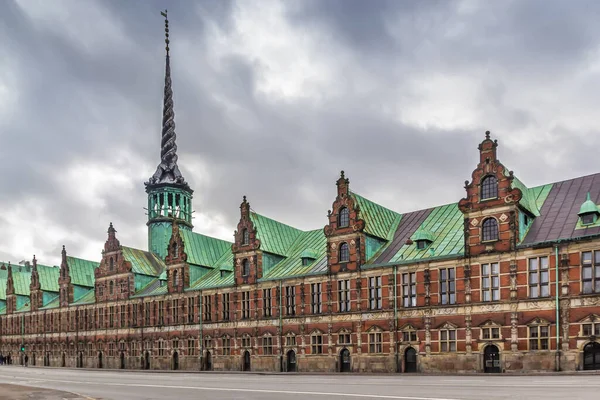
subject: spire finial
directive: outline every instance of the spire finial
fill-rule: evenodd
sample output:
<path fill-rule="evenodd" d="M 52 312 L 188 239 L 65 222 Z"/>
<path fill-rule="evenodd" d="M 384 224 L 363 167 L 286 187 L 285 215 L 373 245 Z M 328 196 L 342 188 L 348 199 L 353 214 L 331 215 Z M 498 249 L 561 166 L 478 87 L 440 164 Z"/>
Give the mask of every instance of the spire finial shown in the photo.
<path fill-rule="evenodd" d="M 341 172 L 341 178 L 344 179 L 345 177 L 345 173 L 343 169 Z"/>
<path fill-rule="evenodd" d="M 165 77 L 163 107 L 162 129 L 161 152 L 161 161 L 152 177 L 145 184 L 147 185 L 169 183 L 170 184 L 179 184 L 189 189 L 187 182 L 184 179 L 178 167 L 177 162 L 178 161 L 174 117 L 174 109 L 172 85 L 170 69 L 169 38 L 169 31 L 167 15 L 167 9 L 160 14 L 165 17 L 165 32 L 166 56 Z"/>
<path fill-rule="evenodd" d="M 587 197 L 586 199 L 587 201 L 591 201 L 591 196 L 589 190 L 587 193 Z"/>
<path fill-rule="evenodd" d="M 489 130 L 485 132 L 485 135 L 486 139 L 490 139 L 490 132 Z"/>

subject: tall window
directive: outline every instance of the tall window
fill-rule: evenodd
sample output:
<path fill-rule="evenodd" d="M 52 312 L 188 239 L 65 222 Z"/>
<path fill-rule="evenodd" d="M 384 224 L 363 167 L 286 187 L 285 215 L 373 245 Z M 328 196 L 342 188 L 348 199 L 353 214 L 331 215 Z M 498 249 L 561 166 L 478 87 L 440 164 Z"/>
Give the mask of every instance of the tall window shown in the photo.
<path fill-rule="evenodd" d="M 382 333 L 380 332 L 373 332 L 369 333 L 369 353 L 380 353 L 383 351 L 382 348 Z"/>
<path fill-rule="evenodd" d="M 226 321 L 230 320 L 230 293 L 223 293 L 222 296 L 223 309 L 222 310 L 222 319 Z"/>
<path fill-rule="evenodd" d="M 529 297 L 534 298 L 549 296 L 549 273 L 548 256 L 536 258 L 530 258 L 528 267 L 529 271 Z"/>
<path fill-rule="evenodd" d="M 224 355 L 230 355 L 231 353 L 231 341 L 230 337 L 226 336 L 222 338 L 223 347 L 222 345 L 223 356 Z"/>
<path fill-rule="evenodd" d="M 416 306 L 416 273 L 402 273 L 402 285 L 403 307 L 412 307 Z"/>
<path fill-rule="evenodd" d="M 248 245 L 249 243 L 249 234 L 247 229 L 243 229 L 242 238 L 242 244 L 244 245 Z"/>
<path fill-rule="evenodd" d="M 272 309 L 271 307 L 272 303 L 271 294 L 271 290 L 270 288 L 268 289 L 263 289 L 263 316 L 266 317 L 271 317 L 272 313 Z"/>
<path fill-rule="evenodd" d="M 549 326 L 545 325 L 539 325 L 535 326 L 529 326 L 529 350 L 545 350 L 549 349 Z"/>
<path fill-rule="evenodd" d="M 244 291 L 246 292 L 242 292 L 242 319 L 246 319 L 250 318 L 250 292 L 248 291 Z"/>
<path fill-rule="evenodd" d="M 114 291 L 114 282 L 112 281 L 110 281 L 109 286 L 109 294 L 112 295 L 113 295 Z"/>
<path fill-rule="evenodd" d="M 341 244 L 339 248 L 339 262 L 348 262 L 349 260 L 349 247 L 347 243 L 345 242 Z"/>
<path fill-rule="evenodd" d="M 338 225 L 340 228 L 349 226 L 349 212 L 348 208 L 344 207 L 342 207 L 339 212 Z"/>
<path fill-rule="evenodd" d="M 482 180 L 481 185 L 481 200 L 493 199 L 498 197 L 498 184 L 496 176 L 487 176 Z"/>
<path fill-rule="evenodd" d="M 248 259 L 244 259 L 242 265 L 242 276 L 249 276 L 250 270 L 250 264 Z"/>
<path fill-rule="evenodd" d="M 195 299 L 191 297 L 190 297 L 188 298 L 187 299 L 187 315 L 188 323 L 193 323 L 194 321 L 194 305 Z"/>
<path fill-rule="evenodd" d="M 114 270 L 114 261 L 112 257 L 110 257 L 109 262 L 109 270 L 112 271 Z"/>
<path fill-rule="evenodd" d="M 174 287 L 178 287 L 179 285 L 179 279 L 178 272 L 179 271 L 175 270 L 173 272 L 173 281 Z"/>
<path fill-rule="evenodd" d="M 444 329 L 440 331 L 440 352 L 456 352 L 456 329 Z"/>
<path fill-rule="evenodd" d="M 499 292 L 499 263 L 492 263 L 490 264 L 481 264 L 482 272 L 481 271 L 482 279 L 482 301 L 497 301 L 500 299 Z"/>
<path fill-rule="evenodd" d="M 286 346 L 291 347 L 296 346 L 296 336 L 290 334 L 286 336 Z"/>
<path fill-rule="evenodd" d="M 440 269 L 440 300 L 441 304 L 456 304 L 455 283 L 455 268 L 448 268 L 446 269 Z"/>
<path fill-rule="evenodd" d="M 291 316 L 295 315 L 295 287 L 293 286 L 286 286 L 285 288 L 286 302 L 286 315 Z"/>
<path fill-rule="evenodd" d="M 338 280 L 338 304 L 339 312 L 346 312 L 350 311 L 350 287 L 349 280 Z"/>
<path fill-rule="evenodd" d="M 382 309 L 382 280 L 381 276 L 376 277 L 368 277 L 369 291 L 369 307 L 371 310 Z"/>
<path fill-rule="evenodd" d="M 311 309 L 313 314 L 318 314 L 322 313 L 322 283 L 311 283 Z"/>
<path fill-rule="evenodd" d="M 485 339 L 499 339 L 500 337 L 500 328 L 498 327 L 491 326 L 481 327 L 482 338 Z"/>
<path fill-rule="evenodd" d="M 268 355 L 269 355 L 273 354 L 273 348 L 272 337 L 270 336 L 266 336 L 262 338 L 263 340 L 262 346 L 263 348 L 263 354 Z"/>
<path fill-rule="evenodd" d="M 179 247 L 177 242 L 174 242 L 172 248 L 173 258 L 179 258 Z"/>
<path fill-rule="evenodd" d="M 311 353 L 314 354 L 322 354 L 323 352 L 323 344 L 322 335 L 319 333 L 314 333 L 311 337 Z"/>
<path fill-rule="evenodd" d="M 158 316 L 159 324 L 164 324 L 164 301 L 159 301 L 158 304 Z"/>
<path fill-rule="evenodd" d="M 582 285 L 583 293 L 596 293 L 600 292 L 600 251 L 594 251 L 593 254 L 590 250 L 589 252 L 582 252 Z"/>
<path fill-rule="evenodd" d="M 482 228 L 482 241 L 491 241 L 498 240 L 498 224 L 496 218 L 488 218 L 483 221 Z"/>
<path fill-rule="evenodd" d="M 196 339 L 194 338 L 188 338 L 187 341 L 187 345 L 188 355 L 192 356 L 197 354 L 196 348 L 197 349 L 196 343 Z"/>
<path fill-rule="evenodd" d="M 242 347 L 245 348 L 250 348 L 251 346 L 251 338 L 248 334 L 244 334 L 242 337 Z"/>
<path fill-rule="evenodd" d="M 417 333 L 415 329 L 411 326 L 405 328 L 402 333 L 402 338 L 403 342 L 416 342 L 417 340 Z"/>
<path fill-rule="evenodd" d="M 210 295 L 205 295 L 207 296 L 203 296 L 203 317 L 204 321 L 211 321 L 212 319 L 212 299 Z"/>

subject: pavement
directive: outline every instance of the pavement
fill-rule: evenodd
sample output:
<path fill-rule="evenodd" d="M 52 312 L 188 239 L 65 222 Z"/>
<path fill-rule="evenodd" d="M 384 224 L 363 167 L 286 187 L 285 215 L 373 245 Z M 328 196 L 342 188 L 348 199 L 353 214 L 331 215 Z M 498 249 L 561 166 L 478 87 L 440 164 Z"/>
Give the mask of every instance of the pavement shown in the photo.
<path fill-rule="evenodd" d="M 83 397 L 76 394 L 62 391 L 38 388 L 7 384 L 0 384 L 0 400 L 51 400 L 84 399 L 90 399 L 87 397 Z"/>
<path fill-rule="evenodd" d="M 266 400 L 283 399 L 322 400 L 336 398 L 341 400 L 370 399 L 432 400 L 531 399 L 555 400 L 560 399 L 597 400 L 600 389 L 600 380 L 597 375 L 588 374 L 564 375 L 555 374 L 518 376 L 501 374 L 468 376 L 456 375 L 437 376 L 414 374 L 364 375 L 348 374 L 326 375 L 306 375 L 302 374 L 266 375 L 254 373 L 178 373 L 108 370 L 95 370 L 40 368 L 25 368 L 17 366 L 0 366 L 0 385 L 8 383 L 27 386 L 63 390 L 79 394 L 79 398 L 103 400 L 143 400 L 166 399 L 188 400 L 195 399 L 228 400 L 238 399 L 251 400 Z"/>

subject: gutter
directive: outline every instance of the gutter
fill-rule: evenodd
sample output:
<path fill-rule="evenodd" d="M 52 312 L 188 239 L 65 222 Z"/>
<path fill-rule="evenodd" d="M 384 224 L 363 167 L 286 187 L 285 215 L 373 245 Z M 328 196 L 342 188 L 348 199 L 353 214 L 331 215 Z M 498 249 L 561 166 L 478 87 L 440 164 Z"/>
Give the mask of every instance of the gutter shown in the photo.
<path fill-rule="evenodd" d="M 202 291 L 200 291 L 199 298 L 199 308 L 198 312 L 199 316 L 199 338 L 200 344 L 199 342 L 200 356 L 200 370 L 203 370 L 204 366 L 204 365 L 203 361 L 204 357 L 203 351 L 204 353 L 203 342 L 203 302 L 202 304 L 203 298 Z"/>
<path fill-rule="evenodd" d="M 394 349 L 395 355 L 396 372 L 400 372 L 399 367 L 398 341 L 398 316 L 397 293 L 397 264 L 394 267 L 394 287 L 393 291 L 394 299 L 394 325 L 395 347 Z"/>
<path fill-rule="evenodd" d="M 559 257 L 558 242 L 555 246 L 555 300 L 556 322 L 556 370 L 557 372 L 561 370 L 560 359 L 560 348 L 559 346 L 560 332 L 559 299 L 559 266 L 558 255 Z"/>
<path fill-rule="evenodd" d="M 279 358 L 280 360 L 280 372 L 284 372 L 283 369 L 283 345 L 282 341 L 283 341 L 282 337 L 283 331 L 282 332 L 283 327 L 282 322 L 282 285 L 283 281 L 281 279 L 279 282 L 279 332 L 280 350 L 280 354 Z"/>

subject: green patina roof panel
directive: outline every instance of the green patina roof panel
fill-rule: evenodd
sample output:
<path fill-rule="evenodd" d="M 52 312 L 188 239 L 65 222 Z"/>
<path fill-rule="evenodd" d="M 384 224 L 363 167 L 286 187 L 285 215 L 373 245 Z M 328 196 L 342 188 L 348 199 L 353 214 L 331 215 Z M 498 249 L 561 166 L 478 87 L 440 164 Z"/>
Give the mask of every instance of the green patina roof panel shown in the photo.
<path fill-rule="evenodd" d="M 278 255 L 285 256 L 290 247 L 302 233 L 302 231 L 264 216 L 251 212 L 250 217 L 257 232 L 257 238 L 261 241 L 260 249 L 267 252 L 273 253 Z"/>
<path fill-rule="evenodd" d="M 392 258 L 392 262 L 412 260 L 417 260 L 450 255 L 462 255 L 464 252 L 464 218 L 456 203 L 434 208 L 417 229 L 429 231 L 435 238 L 429 247 L 423 250 L 417 249 L 416 244 L 404 244 Z"/>
<path fill-rule="evenodd" d="M 159 277 L 166 267 L 163 261 L 158 258 L 157 256 L 152 253 L 145 251 L 124 246 L 122 246 L 122 250 L 125 260 L 131 263 L 132 267 L 132 272 L 138 274 Z"/>
<path fill-rule="evenodd" d="M 75 305 L 91 304 L 95 303 L 95 289 L 92 289 L 87 291 L 87 293 L 86 293 L 74 301 L 72 304 Z"/>
<path fill-rule="evenodd" d="M 59 292 L 59 286 L 58 281 L 60 273 L 60 268 L 56 267 L 53 267 L 37 264 L 37 269 L 40 283 L 40 287 L 42 291 L 55 292 Z"/>
<path fill-rule="evenodd" d="M 220 269 L 214 269 L 207 273 L 191 286 L 189 290 L 191 291 L 217 287 L 228 286 L 232 286 L 234 283 L 234 274 L 228 271 L 223 277 Z"/>
<path fill-rule="evenodd" d="M 227 252 L 231 252 L 232 243 L 186 230 L 180 230 L 180 233 L 183 239 L 186 253 L 188 257 L 187 262 L 191 264 L 208 267 L 217 267 L 216 262 Z"/>
<path fill-rule="evenodd" d="M 15 294 L 25 296 L 29 296 L 30 294 L 31 272 L 19 271 L 15 271 L 14 268 L 12 273 L 14 286 Z"/>
<path fill-rule="evenodd" d="M 356 201 L 360 209 L 359 217 L 365 221 L 365 233 L 386 240 L 391 240 L 396 229 L 401 219 L 401 214 L 395 212 L 389 209 L 371 201 L 353 192 L 351 194 Z"/>
<path fill-rule="evenodd" d="M 6 291 L 7 279 L 5 278 L 0 277 L 0 300 L 6 300 Z"/>
<path fill-rule="evenodd" d="M 90 287 L 94 287 L 95 283 L 95 270 L 99 267 L 100 263 L 99 262 L 91 261 L 69 256 L 67 259 L 72 284 L 81 286 Z"/>

